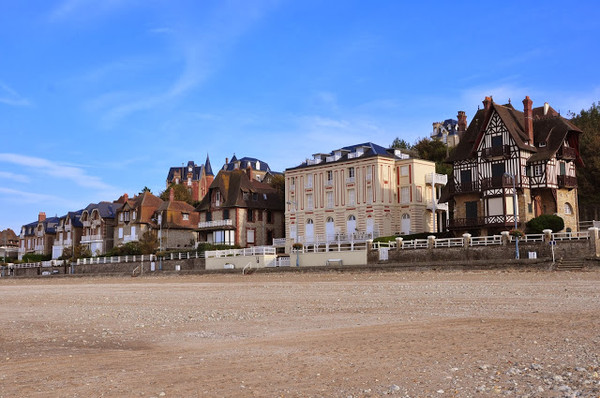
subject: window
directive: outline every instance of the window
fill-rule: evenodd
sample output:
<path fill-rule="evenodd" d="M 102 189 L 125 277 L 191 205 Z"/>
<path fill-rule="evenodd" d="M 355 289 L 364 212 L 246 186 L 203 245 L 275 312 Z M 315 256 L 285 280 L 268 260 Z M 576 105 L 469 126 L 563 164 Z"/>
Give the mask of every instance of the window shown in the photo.
<path fill-rule="evenodd" d="M 206 222 L 208 222 L 212 221 L 212 213 L 207 211 L 206 214 Z"/>
<path fill-rule="evenodd" d="M 409 172 L 408 171 L 408 167 L 406 164 L 405 166 L 401 166 L 400 171 L 401 176 L 408 176 Z"/>
<path fill-rule="evenodd" d="M 119 221 L 121 221 L 122 223 L 123 219 L 123 213 L 120 213 L 119 216 Z"/>
<path fill-rule="evenodd" d="M 504 175 L 505 171 L 505 164 L 503 163 L 495 163 L 491 165 L 492 173 L 492 177 L 501 177 Z"/>
<path fill-rule="evenodd" d="M 220 206 L 221 197 L 220 192 L 219 190 L 216 190 L 214 195 L 215 201 L 215 206 Z M 244 199 L 246 199 L 245 197 Z"/>
<path fill-rule="evenodd" d="M 348 178 L 354 178 L 355 176 L 355 171 L 354 167 L 349 167 L 348 170 Z"/>
<path fill-rule="evenodd" d="M 249 192 L 243 192 L 243 200 L 247 201 L 248 200 L 250 199 L 250 195 Z"/>
<path fill-rule="evenodd" d="M 534 174 L 535 176 L 539 176 L 543 175 L 543 166 L 538 164 L 534 166 Z"/>
<path fill-rule="evenodd" d="M 402 187 L 401 190 L 401 194 L 400 203 L 405 204 L 409 203 L 410 201 L 410 187 Z"/>
<path fill-rule="evenodd" d="M 133 226 L 131 228 L 131 237 L 135 239 L 136 237 L 136 228 L 137 227 Z"/>
<path fill-rule="evenodd" d="M 417 186 L 416 194 L 416 198 L 417 202 L 422 202 L 423 198 L 422 197 L 422 188 L 421 186 Z"/>
<path fill-rule="evenodd" d="M 569 215 L 573 214 L 572 206 L 567 202 L 564 205 L 564 213 L 565 215 Z"/>
<path fill-rule="evenodd" d="M 559 175 L 566 175 L 566 166 L 565 162 L 560 162 L 560 170 Z"/>
<path fill-rule="evenodd" d="M 333 192 L 328 192 L 326 193 L 327 203 L 327 208 L 330 209 L 334 207 L 333 194 Z"/>
<path fill-rule="evenodd" d="M 355 189 L 349 189 L 348 192 L 348 204 L 350 205 L 354 205 L 356 204 L 356 200 Z"/>
<path fill-rule="evenodd" d="M 135 220 L 137 215 L 137 212 L 134 210 L 132 213 L 132 220 Z"/>
<path fill-rule="evenodd" d="M 184 221 L 188 221 L 189 219 L 189 213 L 182 213 L 182 218 Z"/>
<path fill-rule="evenodd" d="M 255 243 L 255 230 L 253 229 L 248 229 L 247 232 L 247 242 L 248 244 L 252 244 Z"/>
<path fill-rule="evenodd" d="M 130 213 L 129 211 L 125 211 L 124 213 L 123 211 L 123 221 L 125 222 L 129 222 L 130 220 Z"/>
<path fill-rule="evenodd" d="M 252 199 L 253 201 L 257 201 L 258 199 L 258 195 L 257 193 L 253 193 L 252 195 Z"/>
<path fill-rule="evenodd" d="M 308 174 L 307 177 L 307 182 L 305 187 L 308 188 L 312 188 L 313 186 L 313 176 L 312 174 Z"/>
<path fill-rule="evenodd" d="M 368 204 L 372 204 L 373 202 L 373 191 L 371 186 L 368 186 L 367 189 L 367 196 L 366 201 Z"/>
<path fill-rule="evenodd" d="M 329 170 L 328 172 L 327 170 L 327 182 L 332 182 L 333 178 L 333 171 Z"/>
<path fill-rule="evenodd" d="M 272 223 L 273 221 L 272 216 L 272 212 L 269 210 L 267 210 L 266 213 L 266 219 L 267 223 Z"/>
<path fill-rule="evenodd" d="M 494 147 L 500 147 L 503 145 L 502 136 L 500 135 L 496 135 L 498 136 L 492 136 L 491 139 L 491 146 Z"/>
<path fill-rule="evenodd" d="M 253 216 L 253 211 L 252 209 L 248 209 L 247 212 L 247 221 L 249 222 L 253 222 L 254 217 Z"/>
<path fill-rule="evenodd" d="M 228 220 L 229 218 L 229 209 L 224 209 L 222 215 L 223 213 L 223 220 Z"/>
<path fill-rule="evenodd" d="M 123 238 L 123 229 L 121 226 L 118 230 L 118 238 L 121 239 Z"/>
<path fill-rule="evenodd" d="M 260 222 L 264 221 L 263 220 L 263 211 L 261 210 L 257 210 L 258 220 Z"/>
<path fill-rule="evenodd" d="M 307 194 L 306 197 L 307 209 L 309 210 L 313 210 L 314 206 L 313 201 L 313 195 L 311 194 Z"/>

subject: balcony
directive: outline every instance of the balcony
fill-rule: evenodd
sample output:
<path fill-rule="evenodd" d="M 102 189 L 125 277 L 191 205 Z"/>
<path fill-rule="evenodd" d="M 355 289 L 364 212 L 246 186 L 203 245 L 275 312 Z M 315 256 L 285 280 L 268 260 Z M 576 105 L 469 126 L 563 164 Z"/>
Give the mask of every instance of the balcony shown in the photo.
<path fill-rule="evenodd" d="M 86 221 L 82 221 L 83 228 L 84 227 L 90 227 L 91 225 L 91 221 L 87 220 Z"/>
<path fill-rule="evenodd" d="M 227 227 L 232 227 L 233 225 L 233 220 L 229 219 L 225 220 L 216 220 L 212 221 L 200 222 L 198 224 L 198 228 L 201 229 L 209 229 Z"/>
<path fill-rule="evenodd" d="M 462 229 L 485 226 L 490 227 L 499 227 L 503 226 L 509 228 L 514 227 L 515 219 L 515 215 L 493 215 L 489 216 L 470 218 L 457 218 L 448 220 L 448 229 Z M 517 223 L 519 220 L 517 216 Z"/>
<path fill-rule="evenodd" d="M 485 178 L 481 180 L 481 186 L 482 190 L 512 187 L 512 178 L 505 176 L 494 176 L 496 177 Z M 518 187 L 518 180 L 517 185 Z"/>
<path fill-rule="evenodd" d="M 434 173 L 429 173 L 431 174 L 426 174 L 425 179 L 425 183 L 431 185 L 446 185 L 448 181 L 448 176 L 444 174 Z"/>
<path fill-rule="evenodd" d="M 452 183 L 450 186 L 450 192 L 453 193 L 467 193 L 478 192 L 478 187 L 479 189 L 477 182 L 461 182 L 463 183 L 456 184 Z"/>
<path fill-rule="evenodd" d="M 346 180 L 346 184 L 351 184 L 355 183 L 355 177 L 347 177 Z"/>
<path fill-rule="evenodd" d="M 558 159 L 572 160 L 576 159 L 576 152 L 575 148 L 561 146 L 556 155 Z"/>
<path fill-rule="evenodd" d="M 86 235 L 81 237 L 81 243 L 87 243 L 97 241 L 102 241 L 102 235 Z"/>
<path fill-rule="evenodd" d="M 501 145 L 503 146 L 498 146 L 494 147 L 484 148 L 482 153 L 482 157 L 510 157 L 510 146 L 508 145 Z"/>
<path fill-rule="evenodd" d="M 435 210 L 438 211 L 448 211 L 448 204 L 446 203 L 434 203 L 434 201 L 430 199 L 426 201 L 426 205 L 427 209 L 433 211 L 435 206 Z"/>
<path fill-rule="evenodd" d="M 559 175 L 558 178 L 558 184 L 559 188 L 565 188 L 569 189 L 576 188 L 577 186 L 577 178 L 572 176 L 563 175 Z"/>

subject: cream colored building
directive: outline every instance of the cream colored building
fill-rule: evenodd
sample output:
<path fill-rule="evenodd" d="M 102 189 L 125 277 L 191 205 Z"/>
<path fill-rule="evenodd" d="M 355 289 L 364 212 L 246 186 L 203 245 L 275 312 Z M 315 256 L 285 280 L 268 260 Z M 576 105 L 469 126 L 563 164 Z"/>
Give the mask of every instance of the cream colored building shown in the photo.
<path fill-rule="evenodd" d="M 371 142 L 342 148 L 328 153 L 317 153 L 303 164 L 285 171 L 286 237 L 302 243 L 333 241 L 352 235 L 358 239 L 363 238 L 438 231 L 443 229 L 447 205 L 437 203 L 441 189 L 447 180 L 445 175 L 436 174 L 434 162 L 411 158 L 397 150 L 388 150 Z"/>

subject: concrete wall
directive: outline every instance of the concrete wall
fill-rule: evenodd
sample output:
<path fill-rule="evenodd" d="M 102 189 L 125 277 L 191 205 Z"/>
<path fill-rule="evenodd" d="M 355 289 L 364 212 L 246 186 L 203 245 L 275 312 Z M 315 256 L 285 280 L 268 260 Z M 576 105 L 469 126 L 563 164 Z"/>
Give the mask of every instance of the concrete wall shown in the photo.
<path fill-rule="evenodd" d="M 224 270 L 226 264 L 232 264 L 235 269 L 242 269 L 250 264 L 252 268 L 264 268 L 272 265 L 277 257 L 276 255 L 261 255 L 257 256 L 238 256 L 232 257 L 206 258 L 206 270 Z"/>
<path fill-rule="evenodd" d="M 299 253 L 299 266 L 326 266 L 328 260 L 342 260 L 342 265 L 363 265 L 367 264 L 367 250 L 356 250 L 354 251 L 339 251 L 323 252 L 311 253 L 313 252 L 305 253 Z M 295 266 L 297 253 L 292 253 L 290 256 L 290 262 L 291 266 Z"/>
<path fill-rule="evenodd" d="M 507 245 L 446 248 L 416 249 L 389 249 L 388 254 L 388 261 L 379 261 L 379 250 L 371 250 L 368 254 L 368 264 L 383 263 L 409 263 L 455 261 L 494 260 L 509 260 L 515 258 L 515 245 L 513 241 Z M 583 241 L 558 241 L 554 247 L 555 260 L 573 258 L 596 257 L 596 244 L 594 240 Z M 530 252 L 536 252 L 537 258 L 552 259 L 552 248 L 548 243 L 544 242 L 529 243 L 519 242 L 519 249 L 520 259 L 527 259 Z"/>

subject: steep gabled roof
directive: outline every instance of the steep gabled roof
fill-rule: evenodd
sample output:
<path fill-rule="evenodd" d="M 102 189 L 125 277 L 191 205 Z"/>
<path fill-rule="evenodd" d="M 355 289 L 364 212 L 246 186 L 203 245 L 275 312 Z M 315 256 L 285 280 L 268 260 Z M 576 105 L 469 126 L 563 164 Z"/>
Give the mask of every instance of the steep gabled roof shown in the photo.
<path fill-rule="evenodd" d="M 246 168 L 250 167 L 254 170 L 258 170 L 267 172 L 271 170 L 267 162 L 251 157 L 245 157 L 238 159 L 234 154 L 232 158 L 229 162 L 224 165 L 222 169 L 228 171 L 232 171 L 236 169 L 241 169 L 245 170 Z"/>
<path fill-rule="evenodd" d="M 515 109 L 511 104 L 499 105 L 491 101 L 489 109 L 482 109 L 478 110 L 455 149 L 446 160 L 447 163 L 475 158 L 477 147 L 493 114 L 497 113 L 519 148 L 535 153 L 530 157 L 529 162 L 548 159 L 555 155 L 570 131 L 575 137 L 582 131 L 560 115 L 549 106 L 545 111 L 543 106 L 532 109 L 533 123 L 534 147 L 528 144 L 529 137 L 525 131 L 525 120 L 524 113 Z M 546 146 L 539 147 L 540 142 L 545 142 Z"/>
<path fill-rule="evenodd" d="M 206 195 L 197 208 L 200 212 L 210 209 L 212 195 L 215 190 L 219 191 L 223 198 L 220 207 L 225 208 L 239 207 L 244 208 L 253 208 L 277 210 L 284 210 L 284 205 L 278 195 L 278 191 L 269 185 L 250 178 L 245 170 L 237 170 L 228 171 L 221 170 L 217 175 L 209 188 L 209 194 Z"/>

